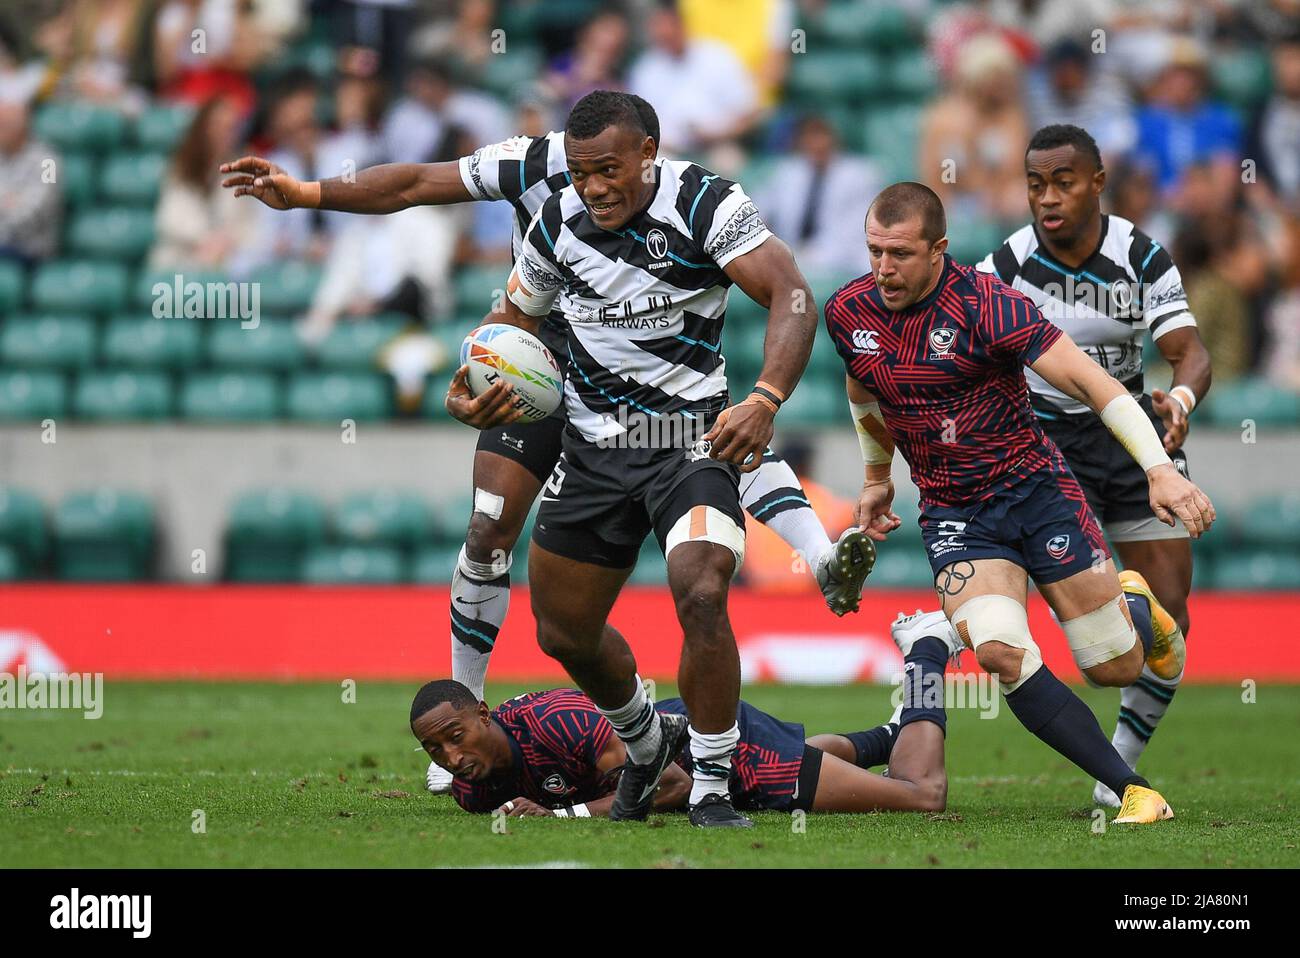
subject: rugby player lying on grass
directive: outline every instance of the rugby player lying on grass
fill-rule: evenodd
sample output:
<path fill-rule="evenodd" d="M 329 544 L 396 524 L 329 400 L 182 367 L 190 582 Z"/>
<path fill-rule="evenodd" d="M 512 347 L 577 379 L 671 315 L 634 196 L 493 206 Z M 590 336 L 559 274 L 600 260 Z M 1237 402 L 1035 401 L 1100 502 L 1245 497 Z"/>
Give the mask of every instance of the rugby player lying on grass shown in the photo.
<path fill-rule="evenodd" d="M 833 812 L 938 811 L 945 807 L 947 784 L 944 763 L 945 711 L 931 690 L 941 691 L 946 661 L 964 648 L 940 611 L 897 618 L 890 630 L 912 673 L 908 687 L 925 691 L 915 703 L 905 693 L 900 713 L 888 724 L 846 735 L 823 734 L 804 739 L 804 726 L 778 720 L 742 700 L 737 713 L 740 736 L 728 785 L 736 809 Z M 465 811 L 485 814 L 499 810 L 510 816 L 607 817 L 626 757 L 624 745 L 588 697 L 574 689 L 527 692 L 492 710 L 458 682 L 442 679 L 422 686 L 413 701 L 410 728 L 432 760 L 454 775 L 452 796 Z M 651 804 L 654 811 L 686 810 L 692 784 L 689 747 L 666 769 Z M 667 718 L 686 715 L 681 699 L 666 699 L 654 707 Z M 867 770 L 888 762 L 888 778 Z"/>

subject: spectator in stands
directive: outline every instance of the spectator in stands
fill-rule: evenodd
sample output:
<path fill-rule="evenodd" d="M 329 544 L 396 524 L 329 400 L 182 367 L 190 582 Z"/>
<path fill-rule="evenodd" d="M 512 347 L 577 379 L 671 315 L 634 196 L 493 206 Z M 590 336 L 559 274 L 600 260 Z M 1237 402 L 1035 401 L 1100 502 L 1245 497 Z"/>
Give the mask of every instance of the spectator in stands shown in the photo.
<path fill-rule="evenodd" d="M 233 102 L 244 116 L 251 112 L 256 101 L 256 93 L 248 73 L 271 51 L 271 38 L 261 31 L 248 4 L 235 0 L 168 0 L 158 11 L 153 37 L 154 65 L 159 92 L 165 97 L 189 103 L 202 103 L 217 95 Z"/>
<path fill-rule="evenodd" d="M 1097 142 L 1107 166 L 1124 154 L 1133 146 L 1136 134 L 1132 102 L 1124 85 L 1117 77 L 1101 68 L 1102 62 L 1084 44 L 1074 39 L 1062 39 L 1048 49 L 1037 68 L 1030 73 L 1027 99 L 1031 128 L 1036 129 L 1054 123 L 1073 124 L 1089 131 Z"/>
<path fill-rule="evenodd" d="M 956 55 L 952 88 L 929 106 L 923 119 L 918 165 L 920 178 L 943 198 L 950 220 L 965 216 L 1015 224 L 1024 218 L 1024 151 L 1029 135 L 1028 123 L 1020 96 L 1020 61 L 1011 45 L 998 33 L 984 33 L 969 40 Z"/>
<path fill-rule="evenodd" d="M 416 32 L 411 41 L 411 48 L 414 55 L 426 60 L 435 60 L 448 66 L 451 72 L 462 82 L 479 84 L 486 80 L 493 66 L 493 58 L 503 52 L 510 52 L 512 42 L 518 43 L 522 38 L 503 36 L 499 39 L 505 43 L 504 51 L 499 45 L 494 48 L 493 30 L 499 26 L 495 21 L 496 4 L 491 0 L 458 0 L 450 16 L 434 19 Z"/>
<path fill-rule="evenodd" d="M 57 15 L 44 23 L 38 33 L 38 44 L 49 58 L 53 71 L 46 91 L 134 111 L 144 105 L 145 95 L 137 80 L 143 75 L 144 61 L 142 38 L 153 6 L 145 0 L 70 0 Z"/>
<path fill-rule="evenodd" d="M 759 207 L 772 230 L 790 245 L 803 269 L 832 273 L 863 273 L 870 267 L 859 219 L 845 211 L 864 210 L 884 184 L 879 172 L 867 159 L 842 153 L 835 128 L 821 116 L 809 116 L 800 122 L 795 141 L 796 153 L 780 161 L 768 179 L 769 186 L 759 193 Z"/>
<path fill-rule="evenodd" d="M 746 133 L 757 119 L 758 101 L 754 81 L 730 49 L 714 40 L 688 38 L 681 14 L 672 0 L 660 0 L 647 21 L 647 33 L 650 44 L 630 70 L 628 89 L 654 104 L 661 123 L 661 150 L 671 155 L 700 155 L 705 149 L 733 141 Z"/>
<path fill-rule="evenodd" d="M 1252 319 L 1251 298 L 1258 293 L 1268 278 L 1268 260 L 1247 232 L 1247 223 L 1241 215 L 1220 215 L 1211 220 L 1186 220 L 1174 240 L 1173 255 L 1183 277 L 1189 305 L 1197 319 L 1200 335 L 1214 360 L 1214 375 L 1217 382 L 1231 381 L 1247 373 L 1251 369 L 1254 333 Z"/>
<path fill-rule="evenodd" d="M 364 75 L 382 75 L 394 89 L 407 72 L 407 52 L 413 26 L 413 0 L 336 0 L 330 4 L 341 66 L 347 71 Z"/>
<path fill-rule="evenodd" d="M 621 74 L 628 41 L 628 23 L 623 14 L 615 10 L 603 11 L 580 30 L 574 47 L 554 58 L 549 65 L 543 83 L 547 91 L 556 99 L 563 110 L 567 111 L 586 94 L 598 89 L 622 89 Z"/>
<path fill-rule="evenodd" d="M 29 136 L 29 112 L 22 99 L 0 98 L 0 259 L 14 260 L 26 266 L 56 253 L 62 212 L 62 194 L 58 176 L 59 160 L 51 147 Z"/>
<path fill-rule="evenodd" d="M 233 253 L 250 239 L 256 222 L 254 206 L 239 203 L 229 191 L 221 188 L 218 167 L 223 159 L 233 154 L 238 146 L 241 123 L 239 106 L 229 98 L 216 96 L 198 110 L 174 157 L 162 187 L 155 216 L 155 244 L 149 255 L 149 267 L 157 269 L 220 269 L 226 266 Z"/>
<path fill-rule="evenodd" d="M 1288 218 L 1288 240 L 1286 246 L 1286 266 L 1281 272 L 1281 288 L 1268 308 L 1265 319 L 1266 347 L 1265 373 L 1278 387 L 1300 394 L 1300 214 Z"/>
<path fill-rule="evenodd" d="M 1227 192 L 1239 184 L 1242 137 L 1240 125 L 1228 108 L 1207 99 L 1208 77 L 1205 52 L 1195 41 L 1185 37 L 1177 40 L 1151 88 L 1149 100 L 1137 113 L 1137 153 L 1153 170 L 1162 194 L 1174 198 L 1182 186 L 1184 173 L 1194 164 L 1211 163 L 1222 191 Z"/>
<path fill-rule="evenodd" d="M 462 130 L 468 133 L 477 146 L 502 140 L 513 133 L 509 128 L 508 115 L 495 99 L 477 91 L 457 88 L 444 65 L 431 61 L 422 61 L 412 66 L 406 79 L 404 96 L 390 109 L 382 127 L 386 156 L 391 162 L 406 163 L 432 162 L 455 157 L 455 146 Z"/>
<path fill-rule="evenodd" d="M 1133 223 L 1167 249 L 1172 247 L 1175 225 L 1169 211 L 1161 205 L 1153 174 L 1144 165 L 1128 160 L 1121 160 L 1113 165 L 1107 163 L 1107 182 L 1103 200 L 1109 202 L 1111 212 Z"/>
<path fill-rule="evenodd" d="M 755 86 L 759 106 L 767 110 L 774 105 L 788 69 L 794 30 L 794 3 L 790 0 L 681 0 L 680 7 L 687 34 L 692 39 L 716 41 L 727 45 L 749 74 Z"/>
<path fill-rule="evenodd" d="M 745 585 L 758 591 L 771 594 L 816 594 L 818 590 L 814 577 L 809 574 L 809 558 L 793 553 L 790 546 L 767 526 L 746 513 L 746 548 L 745 561 L 740 574 Z M 781 454 L 799 478 L 804 491 L 814 511 L 825 527 L 832 540 L 855 522 L 853 503 L 839 497 L 810 478 L 815 451 L 809 443 L 795 441 L 782 447 Z"/>
<path fill-rule="evenodd" d="M 323 136 L 319 149 L 319 168 L 327 176 L 341 176 L 385 161 L 384 146 L 381 129 L 384 106 L 384 92 L 382 82 L 375 76 L 344 75 L 336 83 L 334 100 L 335 128 Z M 338 228 L 350 215 L 336 211 L 327 211 L 324 216 L 331 230 Z"/>
<path fill-rule="evenodd" d="M 1293 25 L 1292 32 L 1278 41 L 1271 51 L 1273 80 L 1273 93 L 1258 114 L 1252 129 L 1246 156 L 1257 160 L 1259 181 L 1267 185 L 1273 197 L 1300 211 L 1300 28 Z"/>

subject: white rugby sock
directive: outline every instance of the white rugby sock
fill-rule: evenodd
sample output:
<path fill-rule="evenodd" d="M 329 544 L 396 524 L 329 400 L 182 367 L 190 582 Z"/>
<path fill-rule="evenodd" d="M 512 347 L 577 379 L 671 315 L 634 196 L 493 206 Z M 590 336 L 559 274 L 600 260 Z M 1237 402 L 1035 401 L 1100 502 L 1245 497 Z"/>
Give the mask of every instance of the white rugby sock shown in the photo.
<path fill-rule="evenodd" d="M 622 707 L 612 710 L 598 709 L 610 723 L 619 738 L 623 741 L 629 757 L 634 764 L 644 765 L 653 761 L 658 751 L 662 737 L 662 728 L 660 718 L 646 692 L 641 678 L 638 674 L 635 678 L 635 691 L 631 699 Z"/>
<path fill-rule="evenodd" d="M 786 462 L 769 455 L 756 471 L 741 479 L 741 505 L 756 519 L 764 523 L 789 544 L 802 556 L 810 571 L 815 568 L 820 558 L 831 549 L 832 543 L 820 520 L 812 508 L 796 475 Z"/>
<path fill-rule="evenodd" d="M 484 697 L 485 677 L 490 656 L 508 609 L 510 592 L 509 559 L 503 570 L 488 563 L 479 563 L 468 559 L 466 549 L 462 547 L 451 583 L 450 619 L 451 623 L 452 678 L 468 687 L 481 701 Z"/>
<path fill-rule="evenodd" d="M 706 795 L 714 793 L 727 794 L 732 755 L 739 741 L 740 734 L 737 723 L 722 733 L 701 733 L 692 724 L 689 729 L 691 755 L 693 770 L 693 784 L 689 801 L 691 805 L 698 804 Z"/>
<path fill-rule="evenodd" d="M 1133 684 L 1121 690 L 1121 707 L 1112 742 L 1123 759 L 1134 768 L 1170 704 L 1184 673 L 1171 680 L 1161 679 L 1153 673 L 1149 666 L 1144 664 L 1141 674 Z"/>

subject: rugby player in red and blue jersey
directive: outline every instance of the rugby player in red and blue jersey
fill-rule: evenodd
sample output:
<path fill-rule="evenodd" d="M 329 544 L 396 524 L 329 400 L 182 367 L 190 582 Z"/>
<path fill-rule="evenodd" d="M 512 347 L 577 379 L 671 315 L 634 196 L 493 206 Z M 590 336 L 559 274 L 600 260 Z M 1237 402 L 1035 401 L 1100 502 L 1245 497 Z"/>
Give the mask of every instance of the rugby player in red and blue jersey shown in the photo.
<path fill-rule="evenodd" d="M 907 679 L 898 715 L 889 723 L 860 732 L 805 737 L 803 725 L 782 721 L 743 701 L 736 712 L 740 738 L 731 763 L 728 790 L 735 808 L 747 810 L 858 812 L 882 810 L 939 811 L 947 803 L 944 752 L 946 717 L 941 697 L 945 662 L 964 648 L 941 611 L 897 617 L 890 631 L 904 657 Z M 608 720 L 585 694 L 572 689 L 527 692 L 491 709 L 458 681 L 442 680 L 425 684 L 415 696 L 411 711 L 411 730 L 432 760 L 453 774 L 452 796 L 465 811 L 480 813 L 500 811 L 510 816 L 607 817 L 627 751 Z M 661 778 L 651 804 L 655 811 L 686 809 L 692 785 L 690 748 L 682 747 Z M 668 732 L 688 719 L 681 698 L 654 703 Z M 867 771 L 870 767 L 889 763 L 888 777 Z"/>
<path fill-rule="evenodd" d="M 1195 538 L 1211 526 L 1215 510 L 1207 497 L 1175 469 L 1150 421 L 1127 390 L 1039 313 L 1033 302 L 995 277 L 958 264 L 947 254 L 946 217 L 937 195 L 918 183 L 898 183 L 879 193 L 866 214 L 866 237 L 873 272 L 840 288 L 825 305 L 826 324 L 847 370 L 846 389 L 867 467 L 856 518 L 878 542 L 902 522 L 892 511 L 891 463 L 897 446 L 921 492 L 921 528 L 944 612 L 985 670 L 997 676 L 1008 705 L 1028 730 L 1123 798 L 1116 822 L 1145 823 L 1173 817 L 1167 802 L 1120 757 L 1085 704 L 1045 667 L 1028 627 L 1026 596 L 1030 577 L 1057 615 L 1079 668 L 1096 685 L 1126 686 L 1137 677 L 1146 658 L 1172 638 L 1152 620 L 1168 620 L 1149 592 L 1125 595 L 1096 519 L 1057 447 L 1046 436 L 1030 408 L 1024 366 L 1092 410 L 1146 473 L 1153 513 L 1169 525 L 1177 517 Z"/>

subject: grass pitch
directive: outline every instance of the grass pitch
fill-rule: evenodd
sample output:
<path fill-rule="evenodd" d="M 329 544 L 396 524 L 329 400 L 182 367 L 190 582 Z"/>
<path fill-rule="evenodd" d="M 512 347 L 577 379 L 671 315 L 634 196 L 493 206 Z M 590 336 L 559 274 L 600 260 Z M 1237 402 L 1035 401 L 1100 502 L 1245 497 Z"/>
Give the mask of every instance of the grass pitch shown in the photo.
<path fill-rule="evenodd" d="M 5 865 L 33 867 L 258 867 L 490 866 L 765 867 L 1103 867 L 1294 866 L 1300 864 L 1296 745 L 1300 732 L 1300 687 L 1260 686 L 1255 704 L 1245 704 L 1237 687 L 1183 687 L 1141 767 L 1171 802 L 1177 820 L 1143 828 L 1110 827 L 1095 833 L 1090 781 L 1025 732 L 1005 707 L 990 721 L 971 711 L 950 711 L 948 740 L 949 808 L 944 814 L 810 815 L 801 834 L 786 814 L 759 813 L 756 829 L 721 834 L 690 829 L 683 815 L 658 815 L 645 825 L 594 820 L 511 819 L 507 834 L 494 834 L 490 817 L 463 814 L 448 797 L 432 797 L 422 788 L 426 761 L 404 721 L 415 684 L 360 683 L 354 704 L 344 704 L 338 684 L 107 684 L 103 718 L 91 722 L 70 711 L 0 712 L 0 841 Z M 809 732 L 854 730 L 879 723 L 889 714 L 889 688 L 759 687 L 747 688 L 746 699 L 782 718 L 803 721 Z M 1083 692 L 1109 731 L 1118 705 L 1117 691 Z M 497 684 L 487 694 L 496 702 L 524 688 Z"/>

